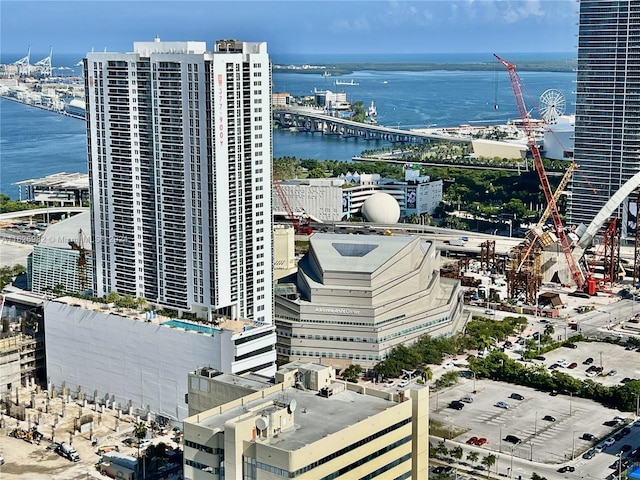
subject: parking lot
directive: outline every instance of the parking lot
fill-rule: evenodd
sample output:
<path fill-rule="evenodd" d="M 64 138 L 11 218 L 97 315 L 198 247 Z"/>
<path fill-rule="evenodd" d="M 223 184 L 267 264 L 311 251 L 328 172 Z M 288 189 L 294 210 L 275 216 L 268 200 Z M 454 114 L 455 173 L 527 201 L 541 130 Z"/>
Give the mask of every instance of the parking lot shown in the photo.
<path fill-rule="evenodd" d="M 570 363 L 577 362 L 577 367 L 573 369 L 566 368 L 557 368 L 561 371 L 581 380 L 587 379 L 587 365 L 582 363 L 588 358 L 594 359 L 592 365 L 603 368 L 602 374 L 589 378 L 606 386 L 620 385 L 623 378 L 640 379 L 640 352 L 633 350 L 625 350 L 625 347 L 619 345 L 597 342 L 577 342 L 575 349 L 563 347 L 544 354 L 545 361 L 533 361 L 544 364 L 548 367 L 561 360 L 565 360 Z M 613 375 L 606 375 L 613 370 L 617 372 Z"/>
<path fill-rule="evenodd" d="M 603 424 L 621 413 L 589 400 L 563 395 L 552 396 L 534 389 L 485 380 L 463 379 L 457 386 L 432 394 L 430 402 L 431 418 L 450 427 L 454 440 L 464 443 L 473 436 L 486 438 L 488 442 L 480 448 L 541 463 L 560 464 L 579 456 L 594 444 L 580 438 L 585 433 L 590 433 L 599 438 L 607 436 L 614 428 Z M 449 408 L 450 403 L 468 396 L 474 399 L 460 410 Z M 521 444 L 515 445 L 503 440 L 510 434 L 521 440 Z M 513 392 L 524 396 L 523 401 L 509 398 Z M 498 401 L 507 402 L 509 409 L 496 407 Z M 547 415 L 554 417 L 555 421 L 542 420 Z M 456 432 L 464 432 L 456 436 Z"/>

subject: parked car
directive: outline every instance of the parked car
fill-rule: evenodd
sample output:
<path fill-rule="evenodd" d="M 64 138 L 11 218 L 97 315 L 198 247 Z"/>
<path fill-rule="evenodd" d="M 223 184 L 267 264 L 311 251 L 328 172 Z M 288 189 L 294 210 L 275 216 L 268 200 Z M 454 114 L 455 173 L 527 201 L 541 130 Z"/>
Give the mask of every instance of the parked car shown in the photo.
<path fill-rule="evenodd" d="M 546 359 L 546 357 L 539 355 L 534 357 L 535 360 L 545 361 Z"/>
<path fill-rule="evenodd" d="M 135 445 L 137 440 L 135 437 L 127 437 L 121 442 L 127 446 L 131 447 Z"/>
<path fill-rule="evenodd" d="M 511 406 L 507 403 L 502 401 L 500 401 L 495 404 L 496 408 L 497 407 L 505 409 L 509 409 L 510 407 Z"/>
<path fill-rule="evenodd" d="M 621 432 L 617 432 L 613 437 L 615 441 L 617 441 L 621 440 L 624 436 Z"/>
<path fill-rule="evenodd" d="M 596 454 L 597 453 L 595 449 L 591 448 L 593 449 L 591 449 L 584 453 L 582 457 L 585 459 L 589 459 L 593 458 Z"/>
<path fill-rule="evenodd" d="M 556 418 L 550 415 L 545 415 L 542 419 L 542 420 L 551 422 L 555 422 L 556 420 Z"/>
<path fill-rule="evenodd" d="M 615 376 L 617 374 L 617 370 L 613 369 L 614 370 L 610 370 L 607 374 L 609 376 Z"/>
<path fill-rule="evenodd" d="M 562 345 L 564 346 L 564 347 L 573 349 L 577 349 L 577 345 L 573 343 L 566 343 Z"/>
<path fill-rule="evenodd" d="M 576 362 L 571 363 L 568 367 L 570 369 L 574 369 L 578 367 L 576 366 L 578 366 Z"/>
<path fill-rule="evenodd" d="M 631 451 L 633 449 L 632 445 L 626 444 L 624 444 L 621 448 L 620 450 L 624 453 Z"/>
<path fill-rule="evenodd" d="M 623 436 L 626 436 L 630 434 L 631 433 L 631 429 L 628 427 L 626 427 L 622 429 L 620 433 L 622 433 Z"/>
<path fill-rule="evenodd" d="M 403 388 L 409 385 L 409 381 L 407 380 L 402 380 L 398 385 L 399 388 Z"/>
<path fill-rule="evenodd" d="M 608 437 L 603 443 L 604 446 L 607 447 L 608 447 L 614 444 L 616 440 L 614 438 Z"/>
<path fill-rule="evenodd" d="M 584 440 L 589 441 L 595 441 L 596 437 L 592 434 L 590 433 L 583 433 L 582 437 L 580 437 Z"/>
<path fill-rule="evenodd" d="M 591 378 L 597 376 L 597 373 L 594 371 L 588 371 L 586 374 L 587 377 Z"/>
<path fill-rule="evenodd" d="M 518 393 L 512 393 L 509 398 L 510 398 L 518 400 L 524 400 L 524 396 Z"/>
<path fill-rule="evenodd" d="M 439 467 L 436 467 L 431 471 L 435 474 L 445 474 L 449 473 L 453 471 L 453 467 L 451 466 L 437 466 Z"/>
<path fill-rule="evenodd" d="M 626 377 L 622 379 L 620 383 L 626 384 L 627 383 L 633 380 L 633 379 L 629 377 Z"/>
<path fill-rule="evenodd" d="M 562 467 L 557 470 L 559 473 L 574 472 L 576 467 L 568 465 Z"/>
<path fill-rule="evenodd" d="M 583 363 L 585 365 L 591 365 L 593 362 L 594 361 L 593 358 L 590 357 L 586 359 Z"/>
<path fill-rule="evenodd" d="M 473 403 L 473 398 L 469 396 L 465 396 L 460 399 L 461 402 L 468 403 Z"/>
<path fill-rule="evenodd" d="M 385 382 L 384 386 L 388 388 L 393 387 L 395 383 L 395 382 L 391 380 L 386 382 Z"/>
<path fill-rule="evenodd" d="M 521 443 L 522 441 L 521 439 L 513 435 L 507 435 L 504 440 L 510 443 L 517 445 Z"/>
<path fill-rule="evenodd" d="M 487 443 L 487 439 L 483 437 L 478 438 L 480 437 L 472 436 L 474 437 L 469 438 L 466 443 L 472 445 L 482 446 L 483 445 Z"/>
<path fill-rule="evenodd" d="M 484 313 L 487 315 L 494 315 L 495 313 L 495 311 L 491 309 L 485 309 Z"/>
<path fill-rule="evenodd" d="M 449 408 L 450 408 L 458 410 L 462 410 L 464 407 L 464 403 L 463 403 L 459 401 L 452 401 L 451 403 L 450 401 Z"/>

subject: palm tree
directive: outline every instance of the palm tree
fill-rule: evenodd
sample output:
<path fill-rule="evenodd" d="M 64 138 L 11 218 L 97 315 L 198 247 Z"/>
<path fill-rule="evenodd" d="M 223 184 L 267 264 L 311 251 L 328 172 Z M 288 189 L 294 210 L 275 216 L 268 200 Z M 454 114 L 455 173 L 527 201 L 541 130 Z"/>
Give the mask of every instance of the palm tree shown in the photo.
<path fill-rule="evenodd" d="M 554 326 L 550 324 L 547 324 L 544 329 L 543 334 L 546 335 L 551 336 L 555 331 Z"/>
<path fill-rule="evenodd" d="M 140 421 L 135 423 L 133 433 L 137 440 L 138 460 L 140 463 L 140 446 L 141 440 L 145 438 L 147 434 L 147 427 L 145 423 Z M 144 470 L 144 460 L 142 460 L 143 468 Z M 143 476 L 144 479 L 144 473 Z"/>
<path fill-rule="evenodd" d="M 450 449 L 449 453 L 451 457 L 452 457 L 458 460 L 461 460 L 463 456 L 463 451 L 462 447 L 458 445 Z"/>
<path fill-rule="evenodd" d="M 489 475 L 491 467 L 496 463 L 497 459 L 496 455 L 490 454 L 485 456 L 484 456 L 482 460 L 481 459 L 481 464 L 487 467 L 487 478 L 489 478 Z"/>
<path fill-rule="evenodd" d="M 471 451 L 467 453 L 466 459 L 473 464 L 475 464 L 479 459 L 479 453 L 474 451 Z"/>

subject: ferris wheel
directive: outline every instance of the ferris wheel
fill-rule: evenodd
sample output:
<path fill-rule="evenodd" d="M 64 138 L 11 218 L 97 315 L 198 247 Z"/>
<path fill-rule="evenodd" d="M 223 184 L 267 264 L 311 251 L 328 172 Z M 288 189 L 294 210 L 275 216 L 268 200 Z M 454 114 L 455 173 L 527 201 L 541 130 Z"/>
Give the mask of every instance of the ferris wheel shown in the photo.
<path fill-rule="evenodd" d="M 541 94 L 539 101 L 540 105 L 539 110 L 544 121 L 548 124 L 555 124 L 560 116 L 564 115 L 566 108 L 566 100 L 564 94 L 560 91 L 556 89 L 548 89 Z"/>

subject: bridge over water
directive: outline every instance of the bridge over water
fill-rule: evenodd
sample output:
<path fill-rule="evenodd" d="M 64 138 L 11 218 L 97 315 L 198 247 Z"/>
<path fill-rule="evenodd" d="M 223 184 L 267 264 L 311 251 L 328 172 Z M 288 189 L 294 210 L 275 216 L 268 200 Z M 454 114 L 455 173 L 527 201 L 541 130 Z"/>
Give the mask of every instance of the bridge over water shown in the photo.
<path fill-rule="evenodd" d="M 295 108 L 286 108 L 282 109 L 273 109 L 274 123 L 283 128 L 289 128 L 301 132 L 319 133 L 323 135 L 332 135 L 344 138 L 359 138 L 365 140 L 379 140 L 394 143 L 428 143 L 434 140 L 447 141 L 454 143 L 471 143 L 470 139 L 461 138 L 430 132 L 422 132 L 412 131 L 378 125 L 374 125 L 357 122 L 327 115 L 313 109 Z"/>

